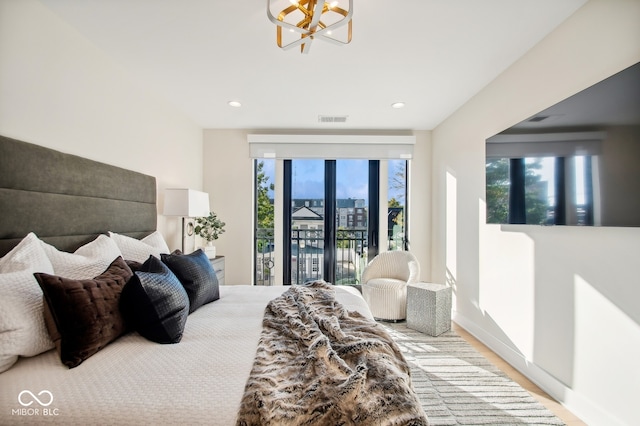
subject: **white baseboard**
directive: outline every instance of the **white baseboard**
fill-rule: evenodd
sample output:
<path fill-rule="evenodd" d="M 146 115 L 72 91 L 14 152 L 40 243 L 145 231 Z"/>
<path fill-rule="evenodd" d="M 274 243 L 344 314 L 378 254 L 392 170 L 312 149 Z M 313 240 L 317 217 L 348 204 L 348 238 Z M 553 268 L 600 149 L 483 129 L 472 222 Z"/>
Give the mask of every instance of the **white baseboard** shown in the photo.
<path fill-rule="evenodd" d="M 534 363 L 480 327 L 474 322 L 454 310 L 453 317 L 454 321 L 488 347 L 553 398 L 564 406 L 583 421 L 592 426 L 602 425 L 610 426 L 617 425 L 624 426 L 624 423 L 593 402 L 571 389 Z"/>

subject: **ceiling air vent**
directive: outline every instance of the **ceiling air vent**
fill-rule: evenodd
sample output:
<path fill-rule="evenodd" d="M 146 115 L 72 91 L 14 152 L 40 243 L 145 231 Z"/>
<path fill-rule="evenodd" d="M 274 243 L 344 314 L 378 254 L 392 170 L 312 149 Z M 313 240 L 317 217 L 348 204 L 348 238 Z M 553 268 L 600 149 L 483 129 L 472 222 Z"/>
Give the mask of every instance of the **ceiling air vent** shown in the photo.
<path fill-rule="evenodd" d="M 317 120 L 321 123 L 344 123 L 348 120 L 347 119 L 348 116 L 333 116 L 319 115 Z"/>
<path fill-rule="evenodd" d="M 530 122 L 540 122 L 550 117 L 548 116 L 536 116 L 528 120 Z"/>

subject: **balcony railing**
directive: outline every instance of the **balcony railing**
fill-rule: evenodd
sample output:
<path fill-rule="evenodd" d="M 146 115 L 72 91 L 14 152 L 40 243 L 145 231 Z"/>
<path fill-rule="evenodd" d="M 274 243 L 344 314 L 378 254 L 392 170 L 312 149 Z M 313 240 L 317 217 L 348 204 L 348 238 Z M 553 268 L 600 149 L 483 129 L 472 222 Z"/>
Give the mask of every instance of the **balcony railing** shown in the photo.
<path fill-rule="evenodd" d="M 274 270 L 275 263 L 274 242 L 274 234 L 273 229 L 257 228 L 255 235 L 255 260 L 254 281 L 256 285 L 273 285 L 275 281 Z"/>
<path fill-rule="evenodd" d="M 291 284 L 301 284 L 310 280 L 323 279 L 324 248 L 324 231 L 312 229 L 294 229 L 291 235 Z M 335 277 L 335 284 L 352 285 L 359 284 L 362 272 L 367 263 L 367 230 L 338 230 L 336 237 L 335 257 L 336 261 Z M 256 237 L 255 281 L 257 285 L 271 285 L 275 282 L 274 267 L 277 261 L 274 255 L 273 229 L 257 229 Z"/>

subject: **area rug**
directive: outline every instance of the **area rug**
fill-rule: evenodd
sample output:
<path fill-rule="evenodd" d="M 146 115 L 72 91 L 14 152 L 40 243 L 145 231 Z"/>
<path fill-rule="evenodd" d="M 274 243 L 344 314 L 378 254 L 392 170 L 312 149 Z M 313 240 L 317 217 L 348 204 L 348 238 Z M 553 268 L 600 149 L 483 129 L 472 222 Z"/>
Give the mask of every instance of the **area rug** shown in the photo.
<path fill-rule="evenodd" d="M 433 337 L 408 328 L 405 323 L 390 323 L 380 322 L 399 345 L 411 367 L 413 386 L 432 425 L 565 425 L 562 421 L 536 400 L 523 388 L 485 358 L 463 339 L 452 331 Z"/>

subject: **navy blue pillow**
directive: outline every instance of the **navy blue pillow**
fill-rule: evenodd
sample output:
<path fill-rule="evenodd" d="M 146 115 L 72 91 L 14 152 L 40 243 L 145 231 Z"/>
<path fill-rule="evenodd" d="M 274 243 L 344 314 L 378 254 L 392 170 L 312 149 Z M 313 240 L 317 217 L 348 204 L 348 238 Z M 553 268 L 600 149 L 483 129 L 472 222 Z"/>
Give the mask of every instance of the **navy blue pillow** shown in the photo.
<path fill-rule="evenodd" d="M 181 340 L 189 312 L 189 298 L 184 288 L 178 279 L 162 261 L 154 256 L 150 256 L 133 275 L 124 287 L 120 296 L 120 309 L 127 324 L 145 338 L 158 343 L 177 343 Z"/>
<path fill-rule="evenodd" d="M 203 305 L 219 299 L 219 284 L 214 270 L 207 255 L 200 249 L 190 254 L 184 254 L 177 252 L 170 254 L 161 254 L 162 260 L 178 278 L 184 287 L 188 295 L 190 304 L 189 313 L 193 312 Z"/>

